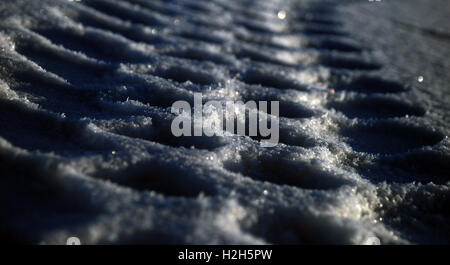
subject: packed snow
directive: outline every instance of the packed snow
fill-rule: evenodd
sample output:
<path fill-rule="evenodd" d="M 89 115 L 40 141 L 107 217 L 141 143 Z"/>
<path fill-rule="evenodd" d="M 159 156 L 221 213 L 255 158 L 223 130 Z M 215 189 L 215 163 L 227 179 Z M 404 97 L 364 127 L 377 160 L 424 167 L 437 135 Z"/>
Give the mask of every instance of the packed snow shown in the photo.
<path fill-rule="evenodd" d="M 382 244 L 448 244 L 450 240 L 450 100 L 449 96 L 450 44 L 450 4 L 445 1 L 405 1 L 235 0 L 78 0 L 14 0 L 0 2 L 0 189 L 2 209 L 0 235 L 9 242 L 33 244 L 65 244 L 69 237 L 78 237 L 82 244 L 362 244 L 377 236 Z M 261 138 L 230 134 L 224 137 L 175 137 L 170 130 L 175 115 L 170 109 L 177 99 L 193 103 L 194 93 L 202 93 L 204 100 L 231 101 L 279 101 L 280 144 L 270 148 L 260 146 Z"/>

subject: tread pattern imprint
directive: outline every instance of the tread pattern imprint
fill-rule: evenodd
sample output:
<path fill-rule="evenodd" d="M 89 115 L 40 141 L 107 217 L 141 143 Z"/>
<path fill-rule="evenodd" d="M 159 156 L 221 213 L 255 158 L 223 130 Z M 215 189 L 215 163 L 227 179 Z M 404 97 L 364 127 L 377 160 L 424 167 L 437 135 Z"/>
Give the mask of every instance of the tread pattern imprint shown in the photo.
<path fill-rule="evenodd" d="M 93 0 L 73 1 L 41 0 L 38 8 L 26 1 L 16 1 L 19 16 L 12 14 L 2 21 L 0 31 L 0 187 L 2 196 L 2 236 L 14 242 L 40 244 L 64 243 L 69 236 L 78 236 L 84 244 L 171 243 L 202 244 L 360 244 L 373 235 L 381 239 L 382 244 L 447 243 L 450 237 L 449 153 L 442 151 L 449 142 L 443 133 L 420 125 L 427 115 L 426 109 L 415 103 L 404 101 L 403 97 L 411 88 L 396 81 L 380 77 L 376 72 L 384 66 L 374 59 L 372 48 L 362 46 L 344 28 L 335 3 L 319 1 L 181 0 Z M 174 115 L 170 111 L 171 104 L 179 99 L 192 102 L 195 91 L 203 93 L 204 98 L 222 101 L 275 100 L 280 101 L 280 144 L 272 148 L 260 148 L 258 137 L 175 137 L 169 132 Z"/>

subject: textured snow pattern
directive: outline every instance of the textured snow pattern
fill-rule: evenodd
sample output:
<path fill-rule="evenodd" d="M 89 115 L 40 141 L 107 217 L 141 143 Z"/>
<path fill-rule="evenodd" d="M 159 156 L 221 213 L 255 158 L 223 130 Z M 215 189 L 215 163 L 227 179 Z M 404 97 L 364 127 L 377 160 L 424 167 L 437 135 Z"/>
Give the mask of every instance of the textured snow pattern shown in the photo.
<path fill-rule="evenodd" d="M 64 244 L 70 236 L 80 237 L 82 244 L 361 244 L 374 235 L 384 244 L 448 243 L 450 238 L 450 159 L 447 116 L 448 110 L 429 113 L 433 108 L 417 101 L 418 83 L 407 84 L 381 72 L 390 65 L 376 56 L 380 52 L 357 41 L 345 24 L 338 8 L 340 2 L 309 1 L 181 0 L 93 0 L 71 1 L 56 0 L 16 1 L 0 3 L 0 190 L 2 198 L 1 236 L 11 242 L 38 244 Z M 184 100 L 193 103 L 193 94 L 202 92 L 205 100 L 259 100 L 280 101 L 280 144 L 272 148 L 260 147 L 261 137 L 174 137 L 169 130 L 175 116 L 169 111 L 173 101 Z"/>

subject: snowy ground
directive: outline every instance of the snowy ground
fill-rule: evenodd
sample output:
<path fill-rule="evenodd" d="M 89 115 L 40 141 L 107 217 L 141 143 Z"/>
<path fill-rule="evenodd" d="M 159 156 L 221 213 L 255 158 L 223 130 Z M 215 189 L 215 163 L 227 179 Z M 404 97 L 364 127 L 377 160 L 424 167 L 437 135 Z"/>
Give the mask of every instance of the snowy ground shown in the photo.
<path fill-rule="evenodd" d="M 54 0 L 0 2 L 0 151 L 1 237 L 13 243 L 65 244 L 67 237 L 78 236 L 83 244 L 170 243 L 203 244 L 322 244 L 361 244 L 374 235 L 384 244 L 448 244 L 450 240 L 450 112 L 450 41 L 450 4 L 445 0 L 322 1 L 280 0 L 263 1 L 227 0 L 90 0 L 76 1 Z M 273 148 L 261 148 L 258 137 L 173 137 L 170 131 L 172 103 L 179 99 L 192 102 L 194 92 L 202 92 L 206 99 L 227 100 L 280 100 L 280 144 Z"/>

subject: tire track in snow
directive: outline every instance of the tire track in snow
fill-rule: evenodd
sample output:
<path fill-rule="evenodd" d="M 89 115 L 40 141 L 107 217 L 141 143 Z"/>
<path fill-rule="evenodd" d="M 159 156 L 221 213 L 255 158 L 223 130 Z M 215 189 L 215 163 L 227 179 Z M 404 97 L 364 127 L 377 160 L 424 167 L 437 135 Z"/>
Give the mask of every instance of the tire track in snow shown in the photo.
<path fill-rule="evenodd" d="M 182 0 L 169 2 L 88 0 L 78 3 L 45 0 L 45 16 L 34 16 L 32 11 L 25 12 L 32 23 L 11 19 L 2 26 L 2 66 L 1 77 L 6 83 L 2 85 L 2 107 L 1 160 L 16 167 L 32 165 L 38 173 L 34 180 L 43 186 L 54 182 L 43 177 L 51 169 L 35 167 L 38 160 L 57 165 L 52 174 L 80 188 L 58 186 L 62 193 L 86 194 L 86 209 L 55 215 L 60 218 L 79 214 L 86 222 L 82 228 L 73 227 L 69 221 L 63 221 L 56 233 L 43 220 L 37 233 L 14 225 L 13 221 L 31 217 L 24 213 L 13 214 L 8 225 L 14 240 L 29 242 L 63 242 L 66 235 L 81 234 L 83 242 L 213 243 L 362 243 L 367 236 L 376 235 L 385 243 L 407 243 L 402 233 L 388 225 L 403 202 L 393 202 L 388 199 L 401 194 L 394 182 L 433 182 L 444 185 L 436 188 L 447 198 L 445 182 L 449 180 L 443 171 L 436 170 L 428 177 L 421 162 L 413 172 L 421 177 L 411 179 L 409 163 L 421 160 L 449 161 L 446 155 L 434 154 L 445 136 L 440 133 L 408 124 L 408 116 L 426 117 L 426 110 L 411 103 L 403 103 L 400 95 L 409 89 L 396 82 L 379 78 L 376 71 L 383 66 L 369 58 L 370 49 L 359 46 L 349 33 L 341 30 L 333 5 L 293 1 L 200 1 Z M 175 100 L 193 101 L 194 92 L 202 92 L 207 99 L 230 100 L 280 100 L 280 145 L 271 149 L 259 148 L 258 137 L 173 137 L 169 127 L 174 117 L 169 108 Z M 406 184 L 404 197 L 421 196 L 416 187 Z M 52 196 L 71 206 L 72 199 L 56 193 Z M 11 179 L 11 167 L 3 166 L 0 171 Z M 36 188 L 32 196 L 42 196 L 46 189 Z M 131 223 L 131 234 L 122 228 L 125 223 Z M 387 167 L 393 177 L 383 179 Z M 216 221 L 225 219 L 223 211 L 227 213 L 228 224 Z M 30 173 L 19 171 L 18 175 L 24 179 Z M 98 212 L 83 211 L 96 205 Z M 277 15 L 280 10 L 288 14 L 282 19 Z M 23 201 L 25 205 L 34 206 L 32 199 Z M 433 184 L 426 184 L 423 189 L 434 189 Z M 386 225 L 376 222 L 384 217 Z M 84 186 L 96 186 L 95 191 Z M 144 230 L 147 237 L 139 236 Z M 389 184 L 379 184 L 384 179 Z"/>

